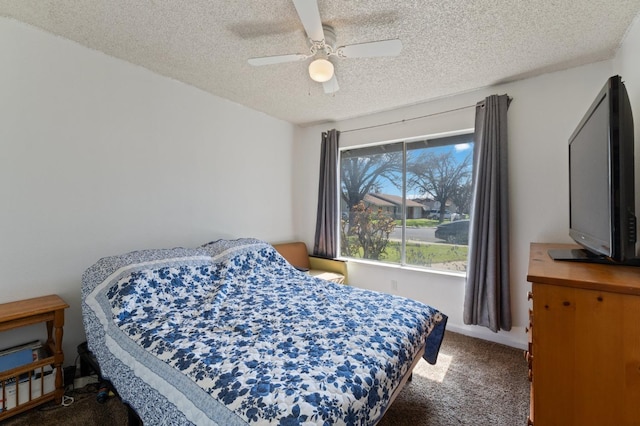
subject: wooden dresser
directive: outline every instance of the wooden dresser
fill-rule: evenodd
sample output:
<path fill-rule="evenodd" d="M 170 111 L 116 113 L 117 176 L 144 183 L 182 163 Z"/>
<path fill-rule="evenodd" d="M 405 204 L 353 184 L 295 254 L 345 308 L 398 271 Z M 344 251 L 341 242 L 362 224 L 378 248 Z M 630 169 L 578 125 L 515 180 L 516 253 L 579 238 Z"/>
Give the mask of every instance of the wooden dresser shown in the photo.
<path fill-rule="evenodd" d="M 529 361 L 531 385 L 531 410 L 529 423 L 537 426 L 558 425 L 640 425 L 640 267 L 602 265 L 552 260 L 546 251 L 553 248 L 578 248 L 572 245 L 531 243 L 528 278 L 532 285 L 531 297 L 533 304 L 528 332 L 531 345 L 525 356 Z"/>

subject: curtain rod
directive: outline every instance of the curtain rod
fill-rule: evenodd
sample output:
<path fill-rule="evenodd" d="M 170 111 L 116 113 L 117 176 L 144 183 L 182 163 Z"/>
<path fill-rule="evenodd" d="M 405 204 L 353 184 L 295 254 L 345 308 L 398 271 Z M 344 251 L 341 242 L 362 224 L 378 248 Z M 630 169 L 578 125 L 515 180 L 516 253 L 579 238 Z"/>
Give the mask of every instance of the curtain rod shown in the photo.
<path fill-rule="evenodd" d="M 475 108 L 479 103 L 471 105 L 465 106 L 444 111 L 438 112 L 416 117 L 385 123 L 353 129 L 342 131 L 339 133 L 346 133 L 363 130 L 385 126 L 395 124 L 402 123 L 419 119 L 426 118 L 447 113 L 453 112 L 469 108 Z"/>

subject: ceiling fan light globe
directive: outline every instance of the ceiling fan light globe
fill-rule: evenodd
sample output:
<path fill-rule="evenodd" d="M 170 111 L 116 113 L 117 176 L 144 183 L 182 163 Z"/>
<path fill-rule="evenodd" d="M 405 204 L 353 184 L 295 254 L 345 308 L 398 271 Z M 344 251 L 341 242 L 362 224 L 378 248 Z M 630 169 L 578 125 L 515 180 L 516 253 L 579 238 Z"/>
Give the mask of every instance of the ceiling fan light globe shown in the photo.
<path fill-rule="evenodd" d="M 333 76 L 334 72 L 334 68 L 333 64 L 329 61 L 325 59 L 317 59 L 310 63 L 308 71 L 311 79 L 317 82 L 323 83 L 330 80 Z"/>

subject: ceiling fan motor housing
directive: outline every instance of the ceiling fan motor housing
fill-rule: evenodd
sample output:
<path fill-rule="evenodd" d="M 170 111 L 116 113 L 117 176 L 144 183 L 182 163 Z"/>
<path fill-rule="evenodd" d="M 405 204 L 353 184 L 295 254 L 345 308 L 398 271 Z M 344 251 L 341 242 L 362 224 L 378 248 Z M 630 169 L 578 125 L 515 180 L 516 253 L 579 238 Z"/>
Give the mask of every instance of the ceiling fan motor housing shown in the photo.
<path fill-rule="evenodd" d="M 327 57 L 335 53 L 336 43 L 336 36 L 333 27 L 323 24 L 324 42 L 321 40 L 316 41 L 309 38 L 308 37 L 307 42 L 313 55 L 322 50 L 324 51 Z"/>

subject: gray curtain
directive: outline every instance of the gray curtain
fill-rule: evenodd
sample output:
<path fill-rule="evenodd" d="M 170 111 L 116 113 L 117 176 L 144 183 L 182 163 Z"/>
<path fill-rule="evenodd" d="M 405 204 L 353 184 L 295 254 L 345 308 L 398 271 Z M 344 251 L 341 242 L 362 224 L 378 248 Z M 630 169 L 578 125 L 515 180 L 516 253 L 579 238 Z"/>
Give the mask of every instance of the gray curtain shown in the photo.
<path fill-rule="evenodd" d="M 337 223 L 338 208 L 337 203 L 338 197 L 337 172 L 339 131 L 334 129 L 322 133 L 321 156 L 316 229 L 313 254 L 324 257 L 333 258 L 337 256 Z"/>
<path fill-rule="evenodd" d="M 510 300 L 509 265 L 508 178 L 507 157 L 507 111 L 510 100 L 507 95 L 492 95 L 476 105 L 475 138 L 475 187 L 470 225 L 468 269 L 465 291 L 464 312 L 464 323 L 485 326 L 496 332 L 501 329 L 510 330 L 512 325 Z"/>

